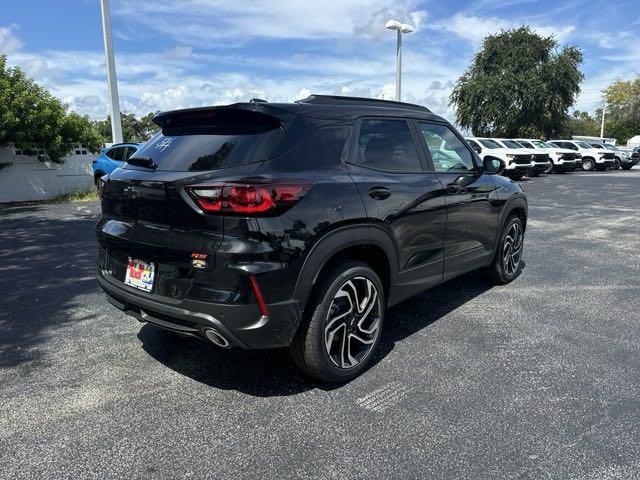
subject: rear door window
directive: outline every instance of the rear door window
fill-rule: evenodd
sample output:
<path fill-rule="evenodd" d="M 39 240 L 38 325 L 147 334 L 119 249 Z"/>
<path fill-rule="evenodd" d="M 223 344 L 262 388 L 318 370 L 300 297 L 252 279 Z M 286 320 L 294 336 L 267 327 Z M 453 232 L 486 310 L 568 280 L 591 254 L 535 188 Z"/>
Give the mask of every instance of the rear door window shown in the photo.
<path fill-rule="evenodd" d="M 419 156 L 409 125 L 405 120 L 382 120 L 366 119 L 361 121 L 355 163 L 368 168 L 392 172 L 417 172 L 422 170 Z"/>
<path fill-rule="evenodd" d="M 123 161 L 124 159 L 123 157 L 124 151 L 126 147 L 119 147 L 109 150 L 106 154 L 106 155 L 114 160 L 119 161 Z"/>
<path fill-rule="evenodd" d="M 176 113 L 175 117 L 169 116 L 162 131 L 157 134 L 136 152 L 132 157 L 149 157 L 158 166 L 158 170 L 173 171 L 204 171 L 228 168 L 267 160 L 284 135 L 284 131 L 276 118 L 256 112 L 240 110 L 214 110 Z"/>

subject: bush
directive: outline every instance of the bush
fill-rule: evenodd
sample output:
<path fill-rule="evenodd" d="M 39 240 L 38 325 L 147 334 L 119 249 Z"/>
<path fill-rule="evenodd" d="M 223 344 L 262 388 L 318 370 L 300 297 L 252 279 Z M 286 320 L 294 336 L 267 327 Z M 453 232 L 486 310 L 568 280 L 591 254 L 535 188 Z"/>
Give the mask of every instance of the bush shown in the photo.
<path fill-rule="evenodd" d="M 82 143 L 90 150 L 97 151 L 101 145 L 100 138 L 88 117 L 67 112 L 68 106 L 64 104 L 22 71 L 19 67 L 7 67 L 6 56 L 0 56 L 0 146 L 12 143 L 19 149 L 29 150 L 38 149 L 44 150 L 47 159 L 59 163 L 72 149 L 75 144 Z"/>

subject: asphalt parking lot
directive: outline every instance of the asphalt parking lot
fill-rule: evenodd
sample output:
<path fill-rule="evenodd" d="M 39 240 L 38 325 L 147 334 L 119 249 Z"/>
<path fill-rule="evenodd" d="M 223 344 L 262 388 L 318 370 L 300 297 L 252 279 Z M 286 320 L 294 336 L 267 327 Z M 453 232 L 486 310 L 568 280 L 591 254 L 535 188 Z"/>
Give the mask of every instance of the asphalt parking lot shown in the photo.
<path fill-rule="evenodd" d="M 309 381 L 292 366 L 285 351 L 246 352 L 226 350 L 144 326 L 106 303 L 94 278 L 95 250 L 93 228 L 100 207 L 95 203 L 0 207 L 0 478 L 350 478 L 538 478 L 591 479 L 640 478 L 640 168 L 629 171 L 557 174 L 522 182 L 531 202 L 523 271 L 518 279 L 506 287 L 488 286 L 478 274 L 464 275 L 390 310 L 382 345 L 373 368 L 347 385 L 329 388 Z"/>

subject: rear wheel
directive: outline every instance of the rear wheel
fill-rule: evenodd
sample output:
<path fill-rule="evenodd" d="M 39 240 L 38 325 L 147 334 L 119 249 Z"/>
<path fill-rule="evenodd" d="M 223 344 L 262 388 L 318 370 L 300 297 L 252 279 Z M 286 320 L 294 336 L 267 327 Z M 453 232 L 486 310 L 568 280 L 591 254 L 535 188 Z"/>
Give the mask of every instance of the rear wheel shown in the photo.
<path fill-rule="evenodd" d="M 291 355 L 296 364 L 308 375 L 327 382 L 345 382 L 359 375 L 368 365 L 379 340 L 384 319 L 386 302 L 383 286 L 377 274 L 366 264 L 360 262 L 348 261 L 328 273 L 323 281 L 318 284 L 299 330 L 290 348 Z"/>
<path fill-rule="evenodd" d="M 496 282 L 500 284 L 505 284 L 511 282 L 519 274 L 524 245 L 524 228 L 522 220 L 515 215 L 511 215 L 508 219 L 502 233 L 498 250 L 492 264 L 488 270 L 490 277 Z"/>
<path fill-rule="evenodd" d="M 583 158 L 582 165 L 582 169 L 585 171 L 590 171 L 594 170 L 595 166 L 595 162 L 593 159 L 589 158 Z"/>

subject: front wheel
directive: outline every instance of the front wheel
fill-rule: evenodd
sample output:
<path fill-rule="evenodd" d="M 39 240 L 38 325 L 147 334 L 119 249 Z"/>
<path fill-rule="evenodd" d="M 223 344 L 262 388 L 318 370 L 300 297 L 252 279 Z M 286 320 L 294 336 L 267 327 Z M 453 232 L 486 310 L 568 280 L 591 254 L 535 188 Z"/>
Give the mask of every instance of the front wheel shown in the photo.
<path fill-rule="evenodd" d="M 367 368 L 380 337 L 384 319 L 386 304 L 385 292 L 378 276 L 367 264 L 354 261 L 347 261 L 327 274 L 323 281 L 319 282 L 312 293 L 312 300 L 297 334 L 290 348 L 291 355 L 295 363 L 308 375 L 327 382 L 345 382 L 354 378 Z"/>
<path fill-rule="evenodd" d="M 621 168 L 621 162 L 619 158 L 616 158 L 615 161 L 614 165 L 610 168 L 617 170 Z"/>
<path fill-rule="evenodd" d="M 582 169 L 585 171 L 590 171 L 594 170 L 595 166 L 595 161 L 589 158 L 583 158 L 582 165 Z"/>
<path fill-rule="evenodd" d="M 551 174 L 553 172 L 554 166 L 552 162 L 549 162 L 549 166 L 545 169 L 544 173 L 547 174 Z"/>
<path fill-rule="evenodd" d="M 624 170 L 629 170 L 631 169 L 633 165 L 631 164 L 625 164 L 627 165 L 623 165 L 620 167 Z"/>
<path fill-rule="evenodd" d="M 515 279 L 520 270 L 524 244 L 524 226 L 522 220 L 518 217 L 512 214 L 507 220 L 500 239 L 500 243 L 493 262 L 488 270 L 490 277 L 499 284 L 506 284 Z"/>

